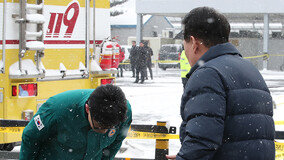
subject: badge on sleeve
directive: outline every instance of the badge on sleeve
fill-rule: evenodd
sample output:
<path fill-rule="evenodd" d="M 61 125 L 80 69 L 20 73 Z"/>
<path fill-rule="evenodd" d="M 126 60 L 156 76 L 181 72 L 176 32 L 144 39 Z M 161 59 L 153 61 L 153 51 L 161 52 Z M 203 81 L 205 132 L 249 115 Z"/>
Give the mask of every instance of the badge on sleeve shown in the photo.
<path fill-rule="evenodd" d="M 108 137 L 112 137 L 116 132 L 116 129 L 111 129 L 108 134 Z"/>
<path fill-rule="evenodd" d="M 40 130 L 44 128 L 44 125 L 41 120 L 40 115 L 36 115 L 38 116 L 34 117 L 34 120 L 36 125 L 39 131 Z"/>

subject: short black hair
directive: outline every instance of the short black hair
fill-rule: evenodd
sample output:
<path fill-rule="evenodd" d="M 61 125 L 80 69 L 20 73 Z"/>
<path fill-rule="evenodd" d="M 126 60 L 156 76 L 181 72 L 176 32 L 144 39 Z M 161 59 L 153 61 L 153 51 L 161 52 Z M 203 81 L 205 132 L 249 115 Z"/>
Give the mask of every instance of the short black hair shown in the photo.
<path fill-rule="evenodd" d="M 146 46 L 148 46 L 149 41 L 145 41 L 142 43 Z"/>
<path fill-rule="evenodd" d="M 92 119 L 98 122 L 100 126 L 106 128 L 110 128 L 119 124 L 126 120 L 127 116 L 126 117 L 127 109 L 127 101 L 124 93 L 120 87 L 114 85 L 108 84 L 107 85 L 103 85 L 96 88 L 90 96 L 88 100 L 88 102 Z"/>
<path fill-rule="evenodd" d="M 185 17 L 182 22 L 182 25 L 184 25 L 184 40 L 188 42 L 190 40 L 190 36 L 192 36 L 198 39 L 203 42 L 203 43 L 206 47 L 210 47 L 219 44 L 225 43 L 229 41 L 230 27 L 230 25 L 228 21 L 225 16 L 215 10 L 215 9 L 207 7 L 199 7 L 190 11 Z"/>

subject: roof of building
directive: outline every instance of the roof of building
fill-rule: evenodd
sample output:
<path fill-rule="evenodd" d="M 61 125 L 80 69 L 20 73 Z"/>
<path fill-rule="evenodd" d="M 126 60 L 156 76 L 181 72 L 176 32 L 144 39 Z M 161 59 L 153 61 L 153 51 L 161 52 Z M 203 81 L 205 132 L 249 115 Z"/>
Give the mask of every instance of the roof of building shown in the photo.
<path fill-rule="evenodd" d="M 111 8 L 111 10 L 115 10 L 124 12 L 123 14 L 116 16 L 111 17 L 111 27 L 114 28 L 136 28 L 137 22 L 137 17 L 136 10 L 135 6 L 136 2 L 135 0 L 128 0 L 128 1 L 122 4 Z M 143 22 L 144 26 L 146 24 L 152 19 L 153 15 L 144 15 L 143 18 Z M 164 17 L 167 22 L 173 27 L 174 27 L 171 22 L 166 18 L 168 17 Z"/>
<path fill-rule="evenodd" d="M 135 5 L 135 0 L 128 0 L 128 1 L 120 5 L 115 6 L 110 9 L 112 10 L 116 10 L 124 12 L 123 14 L 116 16 L 112 16 L 110 20 L 111 26 L 115 26 L 117 27 L 121 26 L 126 26 L 127 28 L 132 27 L 137 24 L 137 17 Z M 143 23 L 144 23 L 152 16 L 150 15 L 147 15 L 143 16 Z"/>
<path fill-rule="evenodd" d="M 186 13 L 187 13 L 194 8 L 204 6 L 212 7 L 216 9 L 220 12 L 226 15 L 229 19 L 233 19 L 236 21 L 242 21 L 246 20 L 249 21 L 254 20 L 258 20 L 263 21 L 263 14 L 269 13 L 270 19 L 282 19 L 284 22 L 284 1 L 282 0 L 236 0 L 204 0 L 200 1 L 192 0 L 136 0 L 136 12 L 139 14 L 147 14 L 156 15 L 169 16 L 184 17 Z"/>

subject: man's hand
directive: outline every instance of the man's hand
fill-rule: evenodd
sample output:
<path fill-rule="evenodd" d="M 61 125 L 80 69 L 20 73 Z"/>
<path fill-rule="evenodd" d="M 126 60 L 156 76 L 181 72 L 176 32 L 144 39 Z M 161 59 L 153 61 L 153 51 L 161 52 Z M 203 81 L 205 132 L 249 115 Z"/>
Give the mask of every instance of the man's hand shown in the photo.
<path fill-rule="evenodd" d="M 175 160 L 176 159 L 176 155 L 166 155 L 167 160 L 168 159 Z"/>

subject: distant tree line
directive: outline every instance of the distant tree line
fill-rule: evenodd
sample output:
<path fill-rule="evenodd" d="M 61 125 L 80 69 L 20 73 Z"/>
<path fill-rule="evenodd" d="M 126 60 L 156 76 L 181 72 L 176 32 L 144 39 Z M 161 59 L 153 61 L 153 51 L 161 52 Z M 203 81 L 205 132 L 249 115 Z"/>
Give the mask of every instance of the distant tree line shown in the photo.
<path fill-rule="evenodd" d="M 110 16 L 116 16 L 120 15 L 124 13 L 123 11 L 111 11 L 110 14 Z"/>
<path fill-rule="evenodd" d="M 114 6 L 122 4 L 128 1 L 129 0 L 110 0 L 110 7 L 114 7 Z"/>
<path fill-rule="evenodd" d="M 118 5 L 122 4 L 128 1 L 129 0 L 110 0 L 110 6 L 111 8 Z M 116 16 L 120 15 L 124 13 L 122 10 L 113 10 L 110 12 L 110 16 Z"/>

